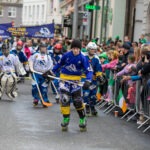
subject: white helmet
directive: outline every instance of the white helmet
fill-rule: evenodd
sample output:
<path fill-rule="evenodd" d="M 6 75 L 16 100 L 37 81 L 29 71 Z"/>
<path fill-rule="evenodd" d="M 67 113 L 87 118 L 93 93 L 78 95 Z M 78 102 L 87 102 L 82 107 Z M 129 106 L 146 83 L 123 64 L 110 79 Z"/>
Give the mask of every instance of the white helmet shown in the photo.
<path fill-rule="evenodd" d="M 97 45 L 93 42 L 89 42 L 86 48 L 87 50 L 94 49 L 96 50 L 97 49 Z"/>

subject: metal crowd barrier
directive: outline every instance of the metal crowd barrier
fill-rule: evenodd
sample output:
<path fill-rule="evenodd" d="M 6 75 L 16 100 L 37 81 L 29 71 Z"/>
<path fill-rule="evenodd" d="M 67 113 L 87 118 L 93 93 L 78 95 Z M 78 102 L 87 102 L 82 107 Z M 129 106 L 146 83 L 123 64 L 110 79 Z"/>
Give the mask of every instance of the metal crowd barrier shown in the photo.
<path fill-rule="evenodd" d="M 142 85 L 141 81 L 140 80 L 136 81 L 136 82 L 136 88 L 135 93 L 133 93 L 135 96 L 135 103 L 130 106 L 128 106 L 128 110 L 127 111 L 121 118 L 122 119 L 126 118 L 131 112 L 132 114 L 132 115 L 128 117 L 127 122 L 128 122 L 133 118 L 138 115 L 143 116 L 145 120 L 138 126 L 138 130 L 139 129 L 144 126 L 148 124 L 150 120 L 150 99 L 148 102 L 147 97 L 150 96 L 150 87 L 149 87 L 146 85 Z M 120 84 L 121 79 L 119 78 L 118 77 L 115 81 L 114 86 L 112 88 L 113 94 L 113 98 L 109 101 L 108 101 L 104 98 L 99 102 L 97 104 L 98 108 L 100 109 L 104 107 L 105 107 L 104 111 L 103 112 L 107 114 L 108 114 L 114 110 L 114 109 L 118 107 L 120 108 L 118 102 L 117 103 L 117 98 L 119 91 L 120 87 L 122 89 L 123 93 L 123 94 L 126 100 L 127 95 L 128 83 Z M 146 132 L 149 128 L 150 130 L 150 123 L 144 130 L 143 132 Z M 113 74 L 114 73 L 110 72 L 110 76 L 113 76 Z M 141 95 L 142 94 L 144 95 Z"/>

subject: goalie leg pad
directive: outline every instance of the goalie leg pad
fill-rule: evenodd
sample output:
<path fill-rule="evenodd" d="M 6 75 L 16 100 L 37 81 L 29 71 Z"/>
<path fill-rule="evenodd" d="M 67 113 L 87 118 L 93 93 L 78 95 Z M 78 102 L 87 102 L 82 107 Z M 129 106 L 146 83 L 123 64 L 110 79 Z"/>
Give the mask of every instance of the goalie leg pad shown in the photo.
<path fill-rule="evenodd" d="M 7 81 L 6 89 L 6 93 L 8 96 L 9 97 L 12 99 L 16 97 L 18 95 L 16 89 L 16 85 L 17 81 L 15 77 L 11 75 L 9 75 Z"/>
<path fill-rule="evenodd" d="M 2 74 L 0 78 L 0 97 L 2 97 L 4 91 L 7 83 L 8 75 L 6 74 Z"/>

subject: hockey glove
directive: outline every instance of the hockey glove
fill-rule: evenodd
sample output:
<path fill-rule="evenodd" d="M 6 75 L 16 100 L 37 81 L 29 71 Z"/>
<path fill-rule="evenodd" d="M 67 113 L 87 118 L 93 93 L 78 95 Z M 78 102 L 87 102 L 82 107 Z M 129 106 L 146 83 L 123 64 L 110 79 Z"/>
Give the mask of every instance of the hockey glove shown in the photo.
<path fill-rule="evenodd" d="M 55 76 L 53 72 L 50 70 L 46 71 L 44 74 L 43 72 L 43 77 L 44 77 L 49 80 L 53 80 L 53 78 L 48 77 L 48 75 L 53 76 Z"/>
<path fill-rule="evenodd" d="M 85 81 L 83 86 L 83 90 L 88 90 L 91 84 L 91 82 L 89 81 Z"/>
<path fill-rule="evenodd" d="M 97 79 L 100 85 L 103 85 L 106 81 L 105 77 L 102 75 L 103 76 L 98 76 Z"/>

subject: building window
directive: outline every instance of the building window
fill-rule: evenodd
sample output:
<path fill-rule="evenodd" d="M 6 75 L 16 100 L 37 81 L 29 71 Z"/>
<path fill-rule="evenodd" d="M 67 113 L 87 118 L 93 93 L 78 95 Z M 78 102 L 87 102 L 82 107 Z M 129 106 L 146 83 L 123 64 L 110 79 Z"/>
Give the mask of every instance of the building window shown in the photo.
<path fill-rule="evenodd" d="M 28 15 L 29 19 L 32 15 L 31 12 L 31 6 L 29 6 L 29 17 Z"/>
<path fill-rule="evenodd" d="M 51 13 L 53 13 L 54 3 L 54 2 L 55 1 L 51 0 L 51 6 L 50 10 L 51 8 Z"/>
<path fill-rule="evenodd" d="M 44 21 L 45 16 L 44 9 L 45 8 L 43 4 L 42 6 L 42 12 L 41 10 L 42 14 L 43 23 L 45 20 Z"/>
<path fill-rule="evenodd" d="M 32 18 L 34 22 L 35 16 L 35 5 L 33 5 L 33 9 Z"/>
<path fill-rule="evenodd" d="M 16 7 L 9 7 L 8 10 L 8 17 L 16 17 Z"/>
<path fill-rule="evenodd" d="M 39 12 L 40 10 L 39 5 L 37 5 L 37 19 L 39 19 Z"/>
<path fill-rule="evenodd" d="M 27 15 L 27 6 L 25 6 L 24 9 L 24 18 L 26 21 Z"/>
<path fill-rule="evenodd" d="M 0 16 L 3 16 L 3 8 L 4 7 L 0 6 Z"/>

